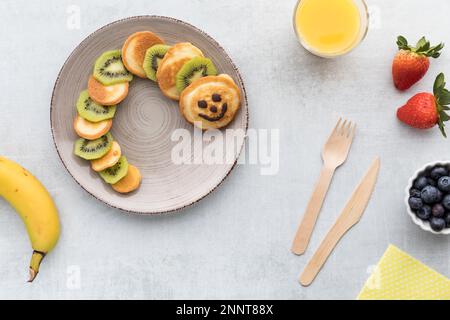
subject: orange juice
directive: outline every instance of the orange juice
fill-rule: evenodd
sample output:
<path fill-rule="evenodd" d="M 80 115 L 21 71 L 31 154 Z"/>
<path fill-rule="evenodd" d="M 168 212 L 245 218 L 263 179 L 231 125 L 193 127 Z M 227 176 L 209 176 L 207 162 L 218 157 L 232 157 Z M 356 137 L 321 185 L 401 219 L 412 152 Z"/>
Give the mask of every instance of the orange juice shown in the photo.
<path fill-rule="evenodd" d="M 305 48 L 314 53 L 325 56 L 330 56 L 342 54 L 349 51 L 357 45 L 362 38 L 361 35 L 362 24 L 361 17 L 361 5 L 359 8 L 354 0 L 300 0 L 295 11 L 294 21 L 296 32 Z"/>

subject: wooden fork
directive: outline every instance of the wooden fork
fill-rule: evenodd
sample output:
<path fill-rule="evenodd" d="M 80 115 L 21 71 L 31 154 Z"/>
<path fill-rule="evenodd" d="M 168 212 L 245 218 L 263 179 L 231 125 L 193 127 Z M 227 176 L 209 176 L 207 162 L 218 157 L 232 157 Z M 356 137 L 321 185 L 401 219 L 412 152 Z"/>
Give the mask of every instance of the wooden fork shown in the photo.
<path fill-rule="evenodd" d="M 344 120 L 340 118 L 330 136 L 324 146 L 322 153 L 323 165 L 320 176 L 313 193 L 310 199 L 298 229 L 291 249 L 294 254 L 300 255 L 304 253 L 307 247 L 318 216 L 336 168 L 343 164 L 347 158 L 355 133 L 356 125 L 350 121 Z"/>

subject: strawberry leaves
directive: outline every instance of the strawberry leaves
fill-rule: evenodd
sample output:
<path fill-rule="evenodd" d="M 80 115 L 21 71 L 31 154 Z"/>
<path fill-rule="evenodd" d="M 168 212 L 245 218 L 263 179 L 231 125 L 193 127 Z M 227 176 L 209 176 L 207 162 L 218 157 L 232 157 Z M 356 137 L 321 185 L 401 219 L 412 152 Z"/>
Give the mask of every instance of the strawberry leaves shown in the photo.
<path fill-rule="evenodd" d="M 406 38 L 402 36 L 398 36 L 397 39 L 397 43 L 399 50 L 410 50 L 410 48 L 408 44 L 408 42 Z"/>
<path fill-rule="evenodd" d="M 445 130 L 445 126 L 444 122 L 450 120 L 450 116 L 445 112 L 450 110 L 449 103 L 450 105 L 450 92 L 445 87 L 446 83 L 445 82 L 445 78 L 443 73 L 440 73 L 437 77 L 434 84 L 433 88 L 433 92 L 436 100 L 436 106 L 438 114 L 438 125 L 440 130 L 444 137 L 447 137 Z"/>
<path fill-rule="evenodd" d="M 424 37 L 420 38 L 415 47 L 409 45 L 407 39 L 402 36 L 397 36 L 397 45 L 400 50 L 405 50 L 409 51 L 428 57 L 437 58 L 439 57 L 444 46 L 444 43 L 440 43 L 435 46 L 431 46 L 429 41 Z"/>

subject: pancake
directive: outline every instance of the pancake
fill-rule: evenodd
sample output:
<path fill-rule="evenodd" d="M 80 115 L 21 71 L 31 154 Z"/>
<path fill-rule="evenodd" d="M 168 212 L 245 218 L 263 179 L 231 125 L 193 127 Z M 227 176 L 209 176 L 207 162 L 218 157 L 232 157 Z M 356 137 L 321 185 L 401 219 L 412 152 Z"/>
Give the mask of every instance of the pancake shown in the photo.
<path fill-rule="evenodd" d="M 179 103 L 181 112 L 187 121 L 204 130 L 221 128 L 226 126 L 233 120 L 241 105 L 241 95 L 239 89 L 231 77 L 224 74 L 217 76 L 208 76 L 196 80 L 185 89 L 181 94 Z"/>
<path fill-rule="evenodd" d="M 126 40 L 122 49 L 122 57 L 123 63 L 127 69 L 129 71 L 135 75 L 142 78 L 146 78 L 146 74 L 143 68 L 143 64 L 146 52 L 149 48 L 157 44 L 164 44 L 163 40 L 153 33 L 149 31 L 141 31 L 133 34 Z"/>
<path fill-rule="evenodd" d="M 119 160 L 122 155 L 121 148 L 119 144 L 115 141 L 114 142 L 113 140 L 111 149 L 102 157 L 91 161 L 91 166 L 94 171 L 99 172 L 111 167 L 115 165 Z"/>
<path fill-rule="evenodd" d="M 73 125 L 76 132 L 79 136 L 85 139 L 90 140 L 95 140 L 99 138 L 108 133 L 112 126 L 112 119 L 109 119 L 98 122 L 91 122 L 77 115 L 74 121 Z"/>
<path fill-rule="evenodd" d="M 123 193 L 129 193 L 139 188 L 140 185 L 142 180 L 142 176 L 139 170 L 134 166 L 130 164 L 129 165 L 127 175 L 118 182 L 112 185 L 112 187 L 116 192 Z"/>
<path fill-rule="evenodd" d="M 129 83 L 125 82 L 113 85 L 106 86 L 102 84 L 92 76 L 88 80 L 88 93 L 91 99 L 95 102 L 101 105 L 106 106 L 112 106 L 118 104 L 125 99 L 128 94 L 129 87 Z"/>
<path fill-rule="evenodd" d="M 176 44 L 169 49 L 165 55 L 157 71 L 156 77 L 160 88 L 164 95 L 174 100 L 178 100 L 180 95 L 176 87 L 176 76 L 178 72 L 183 66 L 188 61 L 195 57 L 203 57 L 201 50 L 191 44 L 192 43 L 180 43 Z"/>

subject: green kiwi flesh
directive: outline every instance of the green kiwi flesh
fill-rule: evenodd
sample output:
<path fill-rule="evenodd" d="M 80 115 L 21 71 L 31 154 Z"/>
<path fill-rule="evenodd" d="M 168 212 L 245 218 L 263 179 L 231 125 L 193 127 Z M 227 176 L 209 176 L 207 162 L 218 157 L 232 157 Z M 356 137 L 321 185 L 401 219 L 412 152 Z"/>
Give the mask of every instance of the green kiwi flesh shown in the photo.
<path fill-rule="evenodd" d="M 168 50 L 169 50 L 170 46 L 161 44 L 157 44 L 147 49 L 145 57 L 143 64 L 143 68 L 147 76 L 150 80 L 157 81 L 156 77 L 156 73 L 159 66 L 161 62 Z"/>
<path fill-rule="evenodd" d="M 74 147 L 74 151 L 75 155 L 87 160 L 93 160 L 98 159 L 102 157 L 111 149 L 113 141 L 113 137 L 109 132 L 107 134 L 95 140 L 89 140 L 81 138 L 76 141 Z"/>
<path fill-rule="evenodd" d="M 195 57 L 184 64 L 182 68 L 179 71 L 176 76 L 176 87 L 179 93 L 180 93 L 194 81 L 202 77 L 214 75 L 217 75 L 217 71 L 214 65 L 210 59 L 202 57 Z"/>
<path fill-rule="evenodd" d="M 106 183 L 110 184 L 114 184 L 121 180 L 121 179 L 125 177 L 128 172 L 128 162 L 125 156 L 121 156 L 118 162 L 113 166 L 104 170 L 99 172 L 100 176 L 103 178 Z"/>
<path fill-rule="evenodd" d="M 101 83 L 106 86 L 126 82 L 132 81 L 133 77 L 132 75 L 125 67 L 122 60 L 121 50 L 112 50 L 104 53 L 96 60 L 94 68 L 93 76 Z"/>
<path fill-rule="evenodd" d="M 93 101 L 90 97 L 87 90 L 80 93 L 76 106 L 79 115 L 83 118 L 91 122 L 99 122 L 104 120 L 111 119 L 114 117 L 116 110 L 116 106 L 103 106 Z"/>

